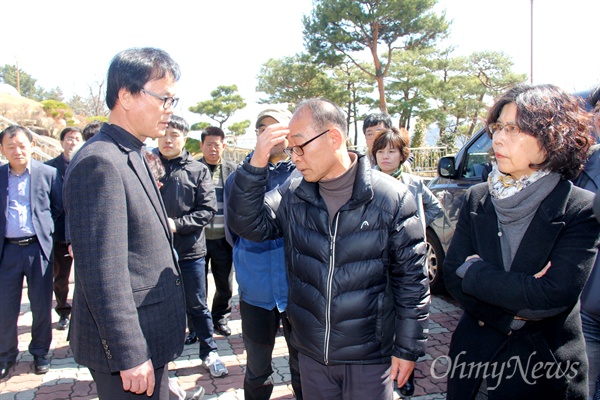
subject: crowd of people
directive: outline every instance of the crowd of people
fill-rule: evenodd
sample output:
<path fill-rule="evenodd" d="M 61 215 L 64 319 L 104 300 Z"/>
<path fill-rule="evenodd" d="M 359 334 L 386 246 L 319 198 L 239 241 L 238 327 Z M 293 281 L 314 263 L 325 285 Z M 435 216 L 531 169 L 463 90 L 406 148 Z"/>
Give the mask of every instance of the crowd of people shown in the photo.
<path fill-rule="evenodd" d="M 165 51 L 154 48 L 130 48 L 115 55 L 107 74 L 108 122 L 81 129 L 69 126 L 59 134 L 64 153 L 44 164 L 32 159 L 32 136 L 28 129 L 14 124 L 0 133 L 0 148 L 8 163 L 0 167 L 0 219 L 4 226 L 0 233 L 0 380 L 9 376 L 18 355 L 17 326 L 23 281 L 26 277 L 33 320 L 29 348 L 37 375 L 49 371 L 51 364 L 48 354 L 52 337 L 52 294 L 54 290 L 59 330 L 67 330 L 75 362 L 90 369 L 100 399 L 200 399 L 205 389 L 186 394 L 168 376 L 168 364 L 181 354 L 184 346 L 199 342 L 199 364 L 217 379 L 230 373 L 217 351 L 214 334 L 229 336 L 233 276 L 238 282 L 243 341 L 248 356 L 243 386 L 245 399 L 269 399 L 273 391 L 272 352 L 281 326 L 288 346 L 292 388 L 296 399 L 392 399 L 395 383 L 404 397 L 414 394 L 416 360 L 425 355 L 430 299 L 425 240 L 427 226 L 444 212 L 439 202 L 419 177 L 412 174 L 408 131 L 394 127 L 387 113 L 370 113 L 363 124 L 368 154 L 349 151 L 347 119 L 341 107 L 318 97 L 299 101 L 293 113 L 285 106 L 268 106 L 256 116 L 256 147 L 238 166 L 224 159 L 225 134 L 219 127 L 208 127 L 201 134 L 202 159 L 196 160 L 185 148 L 190 125 L 175 113 L 179 66 Z M 521 85 L 504 92 L 489 110 L 485 127 L 492 140 L 493 158 L 487 181 L 469 188 L 444 265 L 447 289 L 465 311 L 452 337 L 448 358 L 461 371 L 448 374 L 448 399 L 599 399 L 600 268 L 596 258 L 600 226 L 593 208 L 595 192 L 600 188 L 600 87 L 587 99 L 595 110 L 589 114 L 575 98 L 554 85 Z M 72 264 L 76 270 L 72 305 L 66 301 Z M 211 303 L 207 297 L 209 268 L 214 279 L 215 295 Z M 153 150 L 145 147 L 148 139 L 158 142 Z"/>

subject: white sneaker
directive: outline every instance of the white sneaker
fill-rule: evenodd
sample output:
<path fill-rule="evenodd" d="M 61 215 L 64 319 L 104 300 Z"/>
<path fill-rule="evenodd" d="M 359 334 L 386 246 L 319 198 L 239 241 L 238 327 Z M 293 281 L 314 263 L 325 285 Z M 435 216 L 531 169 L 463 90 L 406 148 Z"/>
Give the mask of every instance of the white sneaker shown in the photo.
<path fill-rule="evenodd" d="M 213 377 L 223 377 L 228 375 L 228 370 L 222 362 L 217 352 L 213 351 L 202 361 L 201 365 L 208 370 Z"/>

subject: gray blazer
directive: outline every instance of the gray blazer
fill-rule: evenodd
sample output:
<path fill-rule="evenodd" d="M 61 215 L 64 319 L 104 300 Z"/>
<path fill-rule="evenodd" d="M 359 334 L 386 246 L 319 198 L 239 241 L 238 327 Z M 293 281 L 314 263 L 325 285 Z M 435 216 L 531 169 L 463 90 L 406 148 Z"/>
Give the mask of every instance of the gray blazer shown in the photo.
<path fill-rule="evenodd" d="M 30 197 L 33 226 L 43 254 L 46 260 L 51 260 L 53 244 L 53 240 L 52 236 L 55 229 L 55 222 L 62 211 L 62 204 L 61 183 L 56 169 L 45 165 L 35 160 L 30 160 L 30 172 L 31 176 L 30 187 Z M 9 163 L 0 166 L 0 211 L 0 255 L 2 254 L 5 237 L 7 214 L 8 188 L 8 177 Z"/>
<path fill-rule="evenodd" d="M 81 148 L 70 163 L 64 182 L 65 211 L 74 255 L 75 279 L 70 340 L 76 362 L 95 370 L 107 373 L 129 369 L 151 359 L 155 368 L 163 366 L 181 354 L 185 337 L 185 312 L 184 293 L 165 210 L 156 185 L 140 153 L 143 143 L 121 128 L 114 125 L 104 124 L 99 132 Z"/>

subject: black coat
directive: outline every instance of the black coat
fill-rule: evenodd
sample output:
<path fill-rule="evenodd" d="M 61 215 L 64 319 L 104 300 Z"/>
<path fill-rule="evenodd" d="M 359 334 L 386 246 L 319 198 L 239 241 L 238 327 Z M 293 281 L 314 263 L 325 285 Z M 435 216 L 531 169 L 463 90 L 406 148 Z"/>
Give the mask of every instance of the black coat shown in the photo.
<path fill-rule="evenodd" d="M 62 186 L 66 170 L 68 165 L 64 158 L 62 153 L 54 158 L 45 162 L 45 164 L 57 169 L 59 177 L 59 181 L 61 196 L 62 194 Z M 64 210 L 62 210 L 56 222 L 55 230 L 53 236 L 55 242 L 65 242 L 65 217 Z"/>
<path fill-rule="evenodd" d="M 600 228 L 592 213 L 592 194 L 573 186 L 569 181 L 559 181 L 556 187 L 541 203 L 522 239 L 509 272 L 503 267 L 497 218 L 486 183 L 472 187 L 466 196 L 444 266 L 445 283 L 450 293 L 458 300 L 465 311 L 453 335 L 450 348 L 451 368 L 447 369 L 448 383 L 448 399 L 466 400 L 474 398 L 487 365 L 489 373 L 494 372 L 501 377 L 487 377 L 489 400 L 502 399 L 585 399 L 587 391 L 587 362 L 579 312 L 579 296 L 593 265 Z M 461 280 L 455 273 L 467 257 L 476 253 L 484 260 L 474 263 Z M 521 329 L 512 329 L 514 317 L 529 312 L 544 316 L 540 319 L 527 321 Z M 551 266 L 545 275 L 537 280 L 534 276 L 550 261 Z"/>
<path fill-rule="evenodd" d="M 425 268 L 425 248 L 422 225 L 416 215 L 417 209 L 415 199 L 404 184 L 378 171 L 372 171 L 366 158 L 360 155 L 351 199 L 336 213 L 331 227 L 327 207 L 319 192 L 319 185 L 295 178 L 264 196 L 268 168 L 254 168 L 247 161 L 237 170 L 228 198 L 227 224 L 235 233 L 250 240 L 259 241 L 284 237 L 289 293 L 287 313 L 293 327 L 291 344 L 302 353 L 323 364 L 370 364 L 390 362 L 391 355 L 413 361 L 423 354 L 429 302 L 428 280 Z"/>
<path fill-rule="evenodd" d="M 165 169 L 165 176 L 159 180 L 162 184 L 160 191 L 168 217 L 172 218 L 177 229 L 174 235 L 174 245 L 180 260 L 193 260 L 206 256 L 206 245 L 204 227 L 210 222 L 217 211 L 215 191 L 208 167 L 202 163 L 193 159 L 185 149 L 180 157 L 168 160 L 161 156 L 157 148 L 153 150 L 158 154 Z"/>

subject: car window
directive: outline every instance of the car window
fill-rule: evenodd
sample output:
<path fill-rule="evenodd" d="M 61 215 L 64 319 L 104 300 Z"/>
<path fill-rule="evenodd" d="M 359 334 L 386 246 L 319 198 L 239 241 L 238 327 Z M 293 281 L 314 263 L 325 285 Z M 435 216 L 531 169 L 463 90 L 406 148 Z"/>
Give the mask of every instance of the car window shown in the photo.
<path fill-rule="evenodd" d="M 472 145 L 468 148 L 464 163 L 465 167 L 462 174 L 462 178 L 472 178 L 477 177 L 481 178 L 486 169 L 489 171 L 491 140 L 485 132 L 480 131 L 478 139 L 472 143 Z"/>

